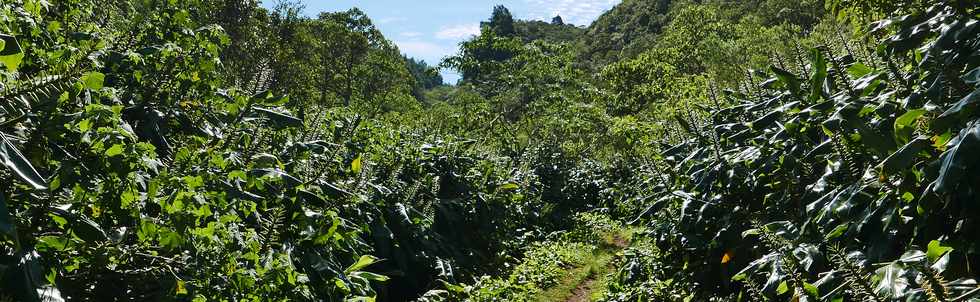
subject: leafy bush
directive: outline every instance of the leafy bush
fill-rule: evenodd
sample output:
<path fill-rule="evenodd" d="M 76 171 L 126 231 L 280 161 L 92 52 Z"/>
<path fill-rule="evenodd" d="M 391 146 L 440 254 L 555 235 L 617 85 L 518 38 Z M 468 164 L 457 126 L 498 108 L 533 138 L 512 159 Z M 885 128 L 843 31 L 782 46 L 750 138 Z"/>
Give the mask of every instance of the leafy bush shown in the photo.
<path fill-rule="evenodd" d="M 594 246 L 578 242 L 558 241 L 537 244 L 529 248 L 523 259 L 505 279 L 485 277 L 474 284 L 467 287 L 466 291 L 469 301 L 533 301 L 535 295 L 552 286 L 556 285 L 565 274 L 567 269 L 585 263 L 587 259 L 593 255 Z"/>
<path fill-rule="evenodd" d="M 711 111 L 713 123 L 690 129 L 691 133 L 706 133 L 664 153 L 671 188 L 649 206 L 670 213 L 649 221 L 649 227 L 658 233 L 657 245 L 664 254 L 684 255 L 684 263 L 670 265 L 667 270 L 697 284 L 697 299 L 718 298 L 759 300 L 772 299 L 838 299 L 873 301 L 910 300 L 944 301 L 970 298 L 974 288 L 976 273 L 957 268 L 976 261 L 974 234 L 975 164 L 963 153 L 971 151 L 977 121 L 971 109 L 977 94 L 977 61 L 972 59 L 978 48 L 975 6 L 971 14 L 952 4 L 935 4 L 927 10 L 875 23 L 870 32 L 887 37 L 878 49 L 877 59 L 859 63 L 851 53 L 835 54 L 826 47 L 811 50 L 806 74 L 795 74 L 775 66 L 769 69 L 771 78 L 762 85 L 762 93 L 726 95 L 737 105 Z"/>
<path fill-rule="evenodd" d="M 600 243 L 615 240 L 613 237 L 620 236 L 623 231 L 623 227 L 620 222 L 614 220 L 607 215 L 588 212 L 580 212 L 571 217 L 574 224 L 571 231 L 565 236 L 570 240 L 578 242 L 585 242 Z M 626 238 L 620 238 L 617 240 L 626 240 Z"/>

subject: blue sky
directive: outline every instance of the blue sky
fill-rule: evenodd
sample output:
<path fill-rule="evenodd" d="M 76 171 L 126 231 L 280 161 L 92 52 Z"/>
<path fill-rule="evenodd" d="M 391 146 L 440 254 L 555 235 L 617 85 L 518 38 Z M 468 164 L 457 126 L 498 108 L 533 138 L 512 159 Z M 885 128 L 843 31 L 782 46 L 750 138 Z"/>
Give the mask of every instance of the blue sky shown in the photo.
<path fill-rule="evenodd" d="M 394 41 L 402 52 L 412 57 L 423 59 L 431 65 L 435 65 L 444 57 L 455 53 L 460 42 L 479 32 L 479 22 L 488 19 L 495 5 L 505 5 L 517 19 L 549 20 L 556 15 L 561 15 L 566 22 L 578 25 L 588 25 L 602 13 L 621 1 L 619 0 L 499 0 L 495 1 L 475 0 L 440 1 L 428 0 L 300 0 L 305 6 L 307 16 L 315 16 L 322 11 L 339 11 L 357 7 L 364 11 L 389 40 Z M 451 71 L 445 69 L 442 73 L 446 83 L 455 83 L 460 77 Z M 276 0 L 263 0 L 265 6 L 269 7 L 274 5 Z"/>

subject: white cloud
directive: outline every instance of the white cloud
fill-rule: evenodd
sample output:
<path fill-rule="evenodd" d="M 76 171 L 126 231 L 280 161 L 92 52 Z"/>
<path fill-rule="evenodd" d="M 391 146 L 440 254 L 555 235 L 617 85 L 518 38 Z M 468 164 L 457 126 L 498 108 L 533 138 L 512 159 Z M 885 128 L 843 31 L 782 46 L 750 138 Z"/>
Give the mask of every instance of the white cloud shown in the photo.
<path fill-rule="evenodd" d="M 480 33 L 480 24 L 462 24 L 464 25 L 459 25 L 444 27 L 437 32 L 436 33 L 436 37 L 440 39 L 451 40 L 457 40 L 471 37 Z"/>
<path fill-rule="evenodd" d="M 453 53 L 454 49 L 437 44 L 428 42 L 416 41 L 393 41 L 399 48 L 401 52 L 409 56 L 424 59 L 428 61 L 436 62 L 443 57 Z"/>
<path fill-rule="evenodd" d="M 556 15 L 560 15 L 566 23 L 571 23 L 577 25 L 588 25 L 600 15 L 622 1 L 620 0 L 524 0 L 530 5 L 532 18 L 544 20 L 549 20 Z"/>

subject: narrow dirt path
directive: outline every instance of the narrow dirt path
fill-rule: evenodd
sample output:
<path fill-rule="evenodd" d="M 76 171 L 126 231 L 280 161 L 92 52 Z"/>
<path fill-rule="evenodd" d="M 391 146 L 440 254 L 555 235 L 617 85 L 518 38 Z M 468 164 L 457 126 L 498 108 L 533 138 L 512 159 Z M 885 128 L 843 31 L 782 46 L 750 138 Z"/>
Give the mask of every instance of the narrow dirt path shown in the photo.
<path fill-rule="evenodd" d="M 590 300 L 592 291 L 593 291 L 592 287 L 595 282 L 594 276 L 590 276 L 590 277 L 578 285 L 579 286 L 572 291 L 572 296 L 567 299 L 566 302 L 587 302 Z"/>
<path fill-rule="evenodd" d="M 591 300 L 591 296 L 597 285 L 597 276 L 605 275 L 615 269 L 611 261 L 602 268 L 600 272 L 593 272 L 584 280 L 580 282 L 569 297 L 564 302 L 587 302 Z M 614 248 L 612 252 L 613 254 L 628 247 L 630 242 L 622 236 L 616 235 L 612 240 L 611 244 Z"/>

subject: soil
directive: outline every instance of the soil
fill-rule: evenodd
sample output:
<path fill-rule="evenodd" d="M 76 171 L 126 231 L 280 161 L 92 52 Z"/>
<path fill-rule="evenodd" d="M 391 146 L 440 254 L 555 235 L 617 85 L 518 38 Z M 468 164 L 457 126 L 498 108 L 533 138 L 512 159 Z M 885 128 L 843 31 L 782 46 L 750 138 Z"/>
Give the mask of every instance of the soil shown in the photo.
<path fill-rule="evenodd" d="M 586 302 L 590 301 L 590 297 L 592 292 L 592 287 L 595 282 L 594 276 L 591 276 L 587 279 L 579 284 L 577 288 L 572 291 L 572 296 L 567 299 L 566 302 Z"/>

